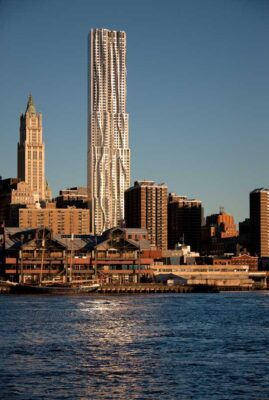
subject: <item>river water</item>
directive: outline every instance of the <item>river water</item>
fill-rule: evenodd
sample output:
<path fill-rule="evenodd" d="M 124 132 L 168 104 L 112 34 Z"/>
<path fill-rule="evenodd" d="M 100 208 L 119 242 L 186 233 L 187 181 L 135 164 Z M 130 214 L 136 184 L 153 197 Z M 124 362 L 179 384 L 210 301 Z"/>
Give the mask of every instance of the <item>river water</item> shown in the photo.
<path fill-rule="evenodd" d="M 45 399 L 183 399 L 212 400 L 269 399 L 269 292 L 240 292 L 212 294 L 165 294 L 118 296 L 22 296 L 0 295 L 0 399 L 14 400 Z"/>

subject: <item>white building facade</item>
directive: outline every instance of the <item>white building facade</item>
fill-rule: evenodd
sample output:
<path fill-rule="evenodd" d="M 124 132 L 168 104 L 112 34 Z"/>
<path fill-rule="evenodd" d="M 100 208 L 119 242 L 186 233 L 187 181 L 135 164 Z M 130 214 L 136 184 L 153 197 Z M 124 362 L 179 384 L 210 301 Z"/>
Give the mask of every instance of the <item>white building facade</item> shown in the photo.
<path fill-rule="evenodd" d="M 113 31 L 105 29 L 92 29 L 90 33 L 89 44 L 90 61 L 89 66 L 89 92 L 88 137 L 88 185 L 91 216 L 91 231 L 95 234 L 100 234 L 107 229 L 120 225 L 124 219 L 124 192 L 130 185 L 130 160 L 129 137 L 129 116 L 126 110 L 126 33 L 122 31 Z"/>

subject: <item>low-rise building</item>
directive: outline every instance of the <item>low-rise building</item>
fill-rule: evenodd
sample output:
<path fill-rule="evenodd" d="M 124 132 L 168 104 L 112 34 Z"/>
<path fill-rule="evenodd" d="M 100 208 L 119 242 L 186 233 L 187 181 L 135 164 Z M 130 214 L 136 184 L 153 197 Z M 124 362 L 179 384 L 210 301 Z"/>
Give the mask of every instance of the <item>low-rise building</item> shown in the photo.
<path fill-rule="evenodd" d="M 233 289 L 234 288 L 251 289 L 254 284 L 254 280 L 249 277 L 249 269 L 247 265 L 243 266 L 244 265 L 155 265 L 151 267 L 154 272 L 154 275 L 157 279 L 160 274 L 163 279 L 167 273 L 168 277 L 172 274 L 186 280 L 187 284 L 194 285 L 212 285 L 214 286 Z"/>
<path fill-rule="evenodd" d="M 192 264 L 196 264 L 196 258 L 200 256 L 199 252 L 195 252 L 191 251 L 191 247 L 186 245 L 179 245 L 177 249 L 171 250 L 166 250 L 162 251 L 162 260 L 164 264 L 171 265 Z"/>
<path fill-rule="evenodd" d="M 222 257 L 216 257 L 208 258 L 208 260 L 211 260 L 211 264 L 214 265 L 240 265 L 245 266 L 246 264 L 249 268 L 249 271 L 257 271 L 258 269 L 259 261 L 258 257 L 252 256 L 248 254 L 242 254 L 238 256 Z"/>
<path fill-rule="evenodd" d="M 258 269 L 259 262 L 259 258 L 255 256 L 251 256 L 248 254 L 242 254 L 240 255 L 235 257 L 234 255 L 231 259 L 232 264 L 235 265 L 248 265 L 249 267 L 249 271 L 257 271 Z"/>
<path fill-rule="evenodd" d="M 4 239 L 2 256 L 1 269 L 0 275 L 11 281 L 15 281 L 23 283 L 28 282 L 39 282 L 43 280 L 50 280 L 57 276 L 65 277 L 66 257 L 66 246 L 58 240 L 58 238 L 53 236 L 51 231 L 47 229 L 31 229 L 9 228 L 4 228 Z"/>
<path fill-rule="evenodd" d="M 105 283 L 135 283 L 148 280 L 154 275 L 150 268 L 154 260 L 151 250 L 150 242 L 145 239 L 139 240 L 128 239 L 128 230 L 114 228 L 107 231 L 101 236 L 83 235 L 79 237 L 57 235 L 47 228 L 24 229 L 16 228 L 5 228 L 2 261 L 0 265 L 0 275 L 10 280 L 24 282 L 52 281 L 57 282 L 80 282 L 94 278 Z M 136 235 L 143 236 L 144 232 L 139 233 L 138 230 Z"/>

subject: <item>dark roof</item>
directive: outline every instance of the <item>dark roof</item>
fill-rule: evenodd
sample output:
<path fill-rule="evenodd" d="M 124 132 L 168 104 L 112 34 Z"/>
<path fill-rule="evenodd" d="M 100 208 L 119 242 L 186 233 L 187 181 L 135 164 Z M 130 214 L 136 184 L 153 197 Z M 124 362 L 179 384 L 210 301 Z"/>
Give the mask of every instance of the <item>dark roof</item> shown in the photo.
<path fill-rule="evenodd" d="M 129 242 L 133 244 L 140 250 L 149 250 L 151 249 L 151 245 L 149 241 L 144 239 L 143 240 L 135 241 L 137 240 L 128 239 L 128 243 Z"/>

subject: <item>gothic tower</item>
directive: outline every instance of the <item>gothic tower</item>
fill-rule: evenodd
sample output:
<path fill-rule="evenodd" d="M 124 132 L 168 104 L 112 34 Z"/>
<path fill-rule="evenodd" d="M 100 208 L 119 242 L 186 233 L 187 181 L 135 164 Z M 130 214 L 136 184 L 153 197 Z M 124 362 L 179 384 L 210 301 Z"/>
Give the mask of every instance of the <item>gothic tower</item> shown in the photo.
<path fill-rule="evenodd" d="M 19 179 L 28 183 L 37 200 L 40 201 L 45 199 L 45 168 L 44 164 L 45 148 L 42 138 L 42 113 L 37 113 L 31 94 L 28 100 L 26 111 L 20 118 L 20 140 L 18 144 L 18 177 Z"/>

